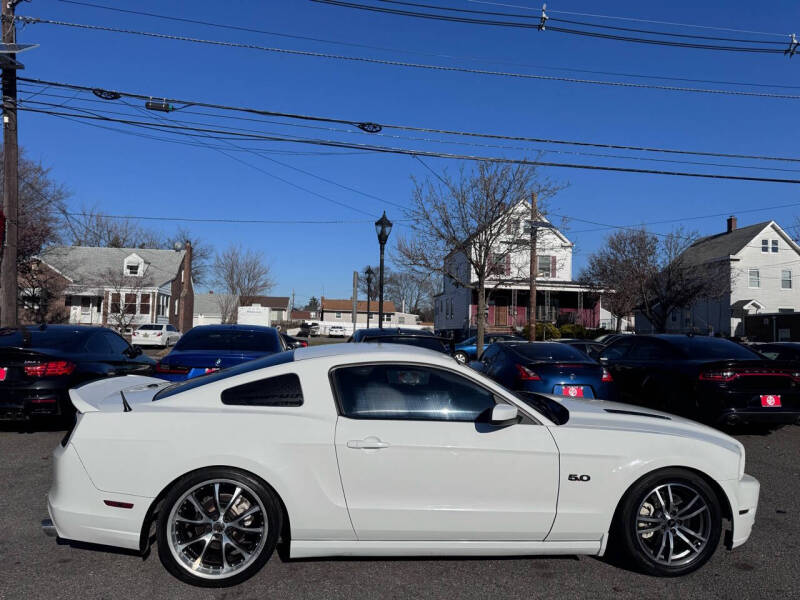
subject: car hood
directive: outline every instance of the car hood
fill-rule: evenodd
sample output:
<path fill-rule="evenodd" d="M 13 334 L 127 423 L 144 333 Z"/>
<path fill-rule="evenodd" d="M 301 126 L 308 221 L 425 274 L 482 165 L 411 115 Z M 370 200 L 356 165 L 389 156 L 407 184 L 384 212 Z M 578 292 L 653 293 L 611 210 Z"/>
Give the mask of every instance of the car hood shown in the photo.
<path fill-rule="evenodd" d="M 643 407 L 604 400 L 576 399 L 557 396 L 549 396 L 564 406 L 570 413 L 569 419 L 565 424 L 557 427 L 614 430 L 688 437 L 713 443 L 737 451 L 743 450 L 742 445 L 731 437 L 717 430 L 697 422 L 678 416 Z"/>

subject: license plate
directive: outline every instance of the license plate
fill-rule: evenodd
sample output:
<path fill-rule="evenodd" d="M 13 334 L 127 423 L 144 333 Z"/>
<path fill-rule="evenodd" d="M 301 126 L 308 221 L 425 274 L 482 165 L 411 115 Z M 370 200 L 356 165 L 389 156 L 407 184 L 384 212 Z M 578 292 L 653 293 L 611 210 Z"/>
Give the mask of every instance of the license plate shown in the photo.
<path fill-rule="evenodd" d="M 143 336 L 145 338 L 149 337 L 149 334 L 148 333 L 144 333 Z"/>
<path fill-rule="evenodd" d="M 762 407 L 770 408 L 781 407 L 781 395 L 761 395 L 760 398 Z"/>
<path fill-rule="evenodd" d="M 561 392 L 562 395 L 575 398 L 580 398 L 584 397 L 584 393 L 583 386 L 563 386 Z"/>
<path fill-rule="evenodd" d="M 0 382 L 5 381 L 7 376 L 7 371 L 9 370 L 5 367 L 1 367 L 3 368 L 0 368 Z"/>
<path fill-rule="evenodd" d="M 213 373 L 219 371 L 219 368 L 214 367 L 210 367 L 205 369 L 205 374 L 208 374 Z"/>

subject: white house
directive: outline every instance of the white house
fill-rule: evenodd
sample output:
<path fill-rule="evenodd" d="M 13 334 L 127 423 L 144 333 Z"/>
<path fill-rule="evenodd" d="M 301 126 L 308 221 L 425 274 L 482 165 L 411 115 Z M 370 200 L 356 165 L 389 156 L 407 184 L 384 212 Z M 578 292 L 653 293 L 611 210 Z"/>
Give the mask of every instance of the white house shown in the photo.
<path fill-rule="evenodd" d="M 767 221 L 741 228 L 737 228 L 737 219 L 732 216 L 727 220 L 726 232 L 699 239 L 682 254 L 682 259 L 693 265 L 721 263 L 730 276 L 730 292 L 717 299 L 701 300 L 689 309 L 672 311 L 667 322 L 667 332 L 699 331 L 730 336 L 747 336 L 743 319 L 746 315 L 777 313 L 792 313 L 800 310 L 800 246 L 774 221 Z M 637 315 L 636 330 L 642 332 L 653 331 L 646 318 Z"/>
<path fill-rule="evenodd" d="M 540 226 L 537 237 L 537 320 L 556 324 L 577 323 L 589 328 L 612 325 L 612 316 L 602 308 L 597 290 L 574 280 L 572 266 L 573 243 L 554 226 Z M 511 216 L 501 218 L 505 225 L 505 233 L 498 242 L 495 260 L 498 276 L 487 281 L 487 329 L 493 331 L 512 331 L 527 325 L 530 294 L 530 245 L 520 243 L 520 239 L 529 237 L 530 202 L 522 201 L 512 211 Z M 434 297 L 434 324 L 436 331 L 467 336 L 477 325 L 478 298 L 476 289 L 460 285 L 454 277 L 443 275 L 441 291 Z M 469 280 L 472 285 L 477 285 L 477 276 L 463 252 L 453 251 L 445 259 L 446 270 L 462 281 Z"/>

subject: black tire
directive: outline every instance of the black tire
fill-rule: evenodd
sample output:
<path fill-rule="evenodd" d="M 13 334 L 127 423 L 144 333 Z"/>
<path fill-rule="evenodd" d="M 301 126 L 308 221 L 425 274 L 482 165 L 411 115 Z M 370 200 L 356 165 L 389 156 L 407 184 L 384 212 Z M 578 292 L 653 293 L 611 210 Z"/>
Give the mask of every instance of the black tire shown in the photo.
<path fill-rule="evenodd" d="M 657 471 L 639 480 L 627 492 L 618 508 L 610 541 L 618 552 L 637 570 L 651 575 L 669 577 L 685 575 L 698 569 L 710 559 L 718 546 L 722 528 L 722 514 L 719 498 L 709 484 L 698 474 L 684 469 L 674 468 Z M 680 559 L 674 558 L 674 563 L 668 560 L 669 540 L 673 543 L 677 555 L 679 550 L 688 553 Z M 664 500 L 661 507 L 657 501 L 649 502 L 658 488 Z M 697 510 L 702 500 L 706 509 L 697 516 L 686 518 Z M 675 501 L 669 500 L 665 490 L 668 485 Z M 686 531 L 698 532 L 700 536 L 695 537 Z M 675 514 L 670 514 L 667 509 L 674 507 Z M 693 545 L 686 543 L 681 535 Z"/>
<path fill-rule="evenodd" d="M 470 362 L 469 357 L 466 352 L 460 351 L 456 351 L 454 354 L 454 358 L 459 362 L 463 364 L 467 364 Z"/>
<path fill-rule="evenodd" d="M 164 566 L 172 575 L 185 582 L 196 586 L 221 588 L 239 584 L 257 573 L 270 558 L 275 549 L 282 526 L 282 514 L 277 496 L 269 487 L 253 476 L 235 469 L 223 468 L 209 468 L 189 474 L 178 480 L 167 494 L 159 510 L 157 525 L 157 537 L 159 558 Z M 176 547 L 181 542 L 177 536 L 181 533 L 173 520 L 187 504 L 186 494 L 194 490 L 194 498 L 205 511 L 211 505 L 211 518 L 206 512 L 202 516 L 213 521 L 214 507 L 219 521 L 234 512 L 233 516 L 245 518 L 235 512 L 247 499 L 247 494 L 252 494 L 256 502 L 246 504 L 241 512 L 245 513 L 256 507 L 255 517 L 263 532 L 260 537 L 253 533 L 247 533 L 248 538 L 238 537 L 233 540 L 254 550 L 248 555 L 236 551 L 237 545 L 221 543 L 225 535 L 231 536 L 230 526 L 222 533 L 217 533 L 212 524 L 180 526 L 195 528 L 194 532 L 207 531 L 212 540 L 205 543 L 200 560 L 204 558 L 206 546 L 219 554 L 221 547 L 223 553 L 228 552 L 225 558 L 219 555 L 221 566 L 218 574 L 197 572 L 197 563 L 192 568 L 187 561 L 182 562 L 176 555 L 187 557 L 186 552 L 198 552 L 187 547 L 182 551 Z M 220 490 L 228 490 L 227 498 L 224 491 L 218 491 L 220 501 L 216 504 L 206 504 L 202 499 L 210 485 L 213 490 L 214 482 L 220 482 Z M 237 556 L 242 557 L 241 568 L 225 562 Z M 235 493 L 230 489 L 239 487 L 242 491 L 241 497 L 245 499 L 234 503 Z M 199 535 L 197 543 L 191 542 L 196 548 L 203 544 L 203 535 Z M 222 512 L 217 507 L 229 503 L 228 508 Z M 223 574 L 223 568 L 232 568 L 231 572 Z M 227 522 L 232 525 L 237 519 L 231 519 Z M 206 568 L 206 563 L 202 562 L 200 569 Z M 262 512 L 257 502 L 264 506 Z"/>

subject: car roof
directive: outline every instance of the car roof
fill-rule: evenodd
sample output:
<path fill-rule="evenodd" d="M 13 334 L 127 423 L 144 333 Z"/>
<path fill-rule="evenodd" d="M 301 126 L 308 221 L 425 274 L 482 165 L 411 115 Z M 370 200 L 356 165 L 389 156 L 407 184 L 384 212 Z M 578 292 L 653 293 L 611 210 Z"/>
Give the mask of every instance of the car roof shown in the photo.
<path fill-rule="evenodd" d="M 374 336 L 379 335 L 395 336 L 402 335 L 421 335 L 435 337 L 434 334 L 429 331 L 420 329 L 406 328 L 401 328 L 398 327 L 394 328 L 372 328 L 358 329 L 357 332 L 362 335 Z"/>
<path fill-rule="evenodd" d="M 455 359 L 439 352 L 416 346 L 378 342 L 369 344 L 354 344 L 348 343 L 326 344 L 301 348 L 294 351 L 294 360 L 297 361 L 338 356 L 369 359 L 370 358 L 392 360 L 416 360 L 421 359 L 426 362 L 435 357 L 445 364 L 452 364 Z"/>
<path fill-rule="evenodd" d="M 196 331 L 200 330 L 205 331 L 247 331 L 278 332 L 276 328 L 272 327 L 256 325 L 230 324 L 214 324 L 212 325 L 201 325 L 193 327 L 190 331 Z"/>

